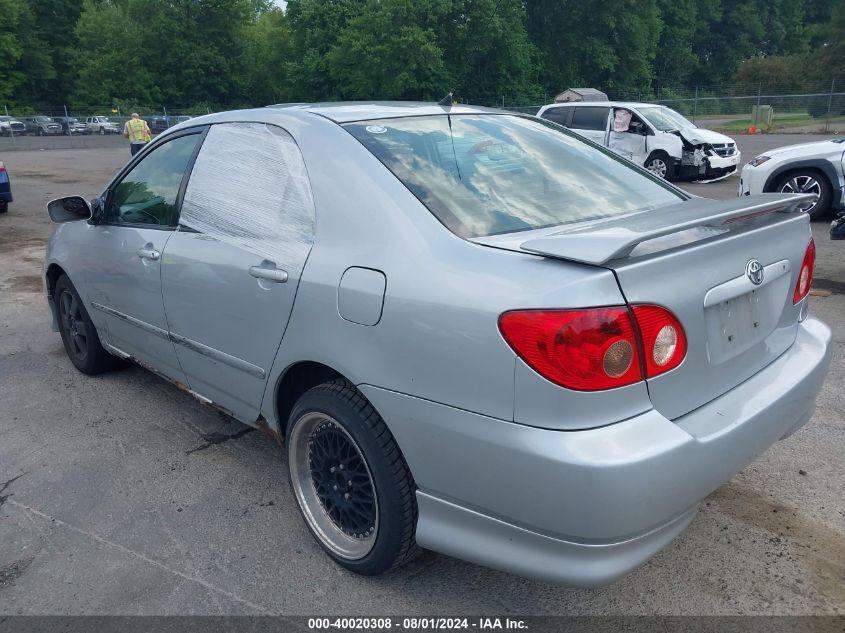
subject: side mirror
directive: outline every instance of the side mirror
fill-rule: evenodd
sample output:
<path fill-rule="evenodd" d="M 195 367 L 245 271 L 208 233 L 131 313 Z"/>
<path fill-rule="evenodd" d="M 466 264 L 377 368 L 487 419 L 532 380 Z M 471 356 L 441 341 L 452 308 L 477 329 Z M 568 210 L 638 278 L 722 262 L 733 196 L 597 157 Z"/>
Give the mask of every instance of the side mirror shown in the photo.
<path fill-rule="evenodd" d="M 49 216 L 54 223 L 62 223 L 80 220 L 89 220 L 92 216 L 92 210 L 88 201 L 84 198 L 80 196 L 71 196 L 57 199 L 48 203 L 47 208 Z"/>

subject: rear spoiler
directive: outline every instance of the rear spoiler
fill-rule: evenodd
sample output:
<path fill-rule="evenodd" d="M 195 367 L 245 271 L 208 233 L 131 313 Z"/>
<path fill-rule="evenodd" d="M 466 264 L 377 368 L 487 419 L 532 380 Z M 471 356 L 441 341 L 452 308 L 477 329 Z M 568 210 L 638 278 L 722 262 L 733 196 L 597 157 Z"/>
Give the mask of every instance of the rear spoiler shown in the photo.
<path fill-rule="evenodd" d="M 644 242 L 689 230 L 704 227 L 718 228 L 738 222 L 748 221 L 776 213 L 802 213 L 798 205 L 811 201 L 816 197 L 812 194 L 760 194 L 719 201 L 697 198 L 666 207 L 629 216 L 601 221 L 582 228 L 573 228 L 526 241 L 520 244 L 520 249 L 527 252 L 599 266 L 610 261 L 628 257 L 637 246 Z"/>

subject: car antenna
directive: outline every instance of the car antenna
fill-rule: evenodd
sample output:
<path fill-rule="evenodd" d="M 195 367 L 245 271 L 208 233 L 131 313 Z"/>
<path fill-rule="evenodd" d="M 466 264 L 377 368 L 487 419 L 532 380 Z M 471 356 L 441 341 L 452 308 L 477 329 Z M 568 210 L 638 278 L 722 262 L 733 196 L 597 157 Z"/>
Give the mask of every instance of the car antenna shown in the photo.
<path fill-rule="evenodd" d="M 451 107 L 453 104 L 453 93 L 450 91 L 447 95 L 438 102 L 438 105 L 445 107 Z"/>

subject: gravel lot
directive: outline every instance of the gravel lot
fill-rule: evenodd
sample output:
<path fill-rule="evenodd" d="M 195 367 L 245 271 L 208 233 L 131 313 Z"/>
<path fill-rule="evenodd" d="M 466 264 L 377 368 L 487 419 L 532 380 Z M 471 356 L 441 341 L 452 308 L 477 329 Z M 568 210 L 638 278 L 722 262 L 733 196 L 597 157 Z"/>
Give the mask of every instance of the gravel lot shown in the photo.
<path fill-rule="evenodd" d="M 16 200 L 0 221 L 0 615 L 9 614 L 452 614 L 845 614 L 845 399 L 841 393 L 845 368 L 845 244 L 827 240 L 827 222 L 813 225 L 818 250 L 817 285 L 834 293 L 810 298 L 813 311 L 833 327 L 836 346 L 833 365 L 813 419 L 801 432 L 778 444 L 708 498 L 686 534 L 648 563 L 613 586 L 592 590 L 576 590 L 533 582 L 430 553 L 398 572 L 375 579 L 357 577 L 332 564 L 310 536 L 296 510 L 277 445 L 216 412 L 137 366 L 92 379 L 77 372 L 66 358 L 58 335 L 50 332 L 48 310 L 41 295 L 40 266 L 51 227 L 43 207 L 53 197 L 75 193 L 93 195 L 130 154 L 125 144 L 97 149 L 0 151 L 11 175 Z M 792 136 L 738 137 L 745 159 L 774 146 L 821 139 Z M 716 198 L 736 196 L 738 177 L 717 183 L 687 187 L 694 194 Z"/>

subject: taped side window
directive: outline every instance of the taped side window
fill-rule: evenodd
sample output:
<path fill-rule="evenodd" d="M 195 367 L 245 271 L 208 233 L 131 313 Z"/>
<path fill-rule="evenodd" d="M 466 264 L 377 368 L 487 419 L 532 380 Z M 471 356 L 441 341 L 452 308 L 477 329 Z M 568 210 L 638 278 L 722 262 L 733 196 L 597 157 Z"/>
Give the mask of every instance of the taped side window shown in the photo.
<path fill-rule="evenodd" d="M 271 261 L 288 272 L 300 272 L 313 242 L 314 226 L 314 204 L 303 158 L 299 149 L 290 135 L 280 128 L 262 123 L 226 123 L 212 126 L 197 157 L 182 204 L 180 223 L 222 241 L 244 249 Z"/>

